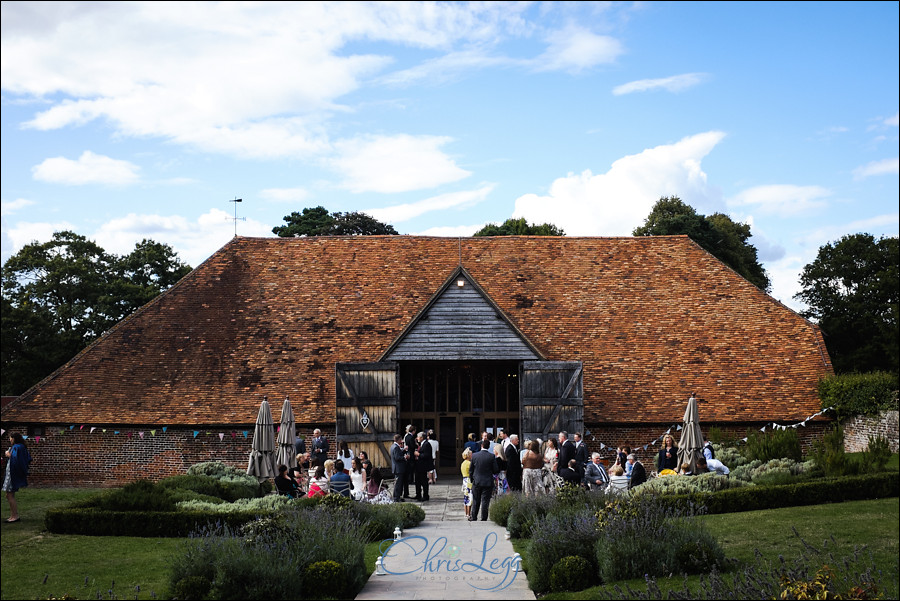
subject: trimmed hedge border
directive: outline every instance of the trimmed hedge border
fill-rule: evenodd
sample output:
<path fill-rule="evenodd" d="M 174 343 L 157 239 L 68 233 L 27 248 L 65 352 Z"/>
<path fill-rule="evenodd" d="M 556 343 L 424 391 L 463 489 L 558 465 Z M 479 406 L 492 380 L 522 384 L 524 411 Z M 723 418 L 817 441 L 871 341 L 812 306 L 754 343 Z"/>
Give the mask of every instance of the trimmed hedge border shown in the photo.
<path fill-rule="evenodd" d="M 696 506 L 705 506 L 708 514 L 718 514 L 849 501 L 895 497 L 900 496 L 900 475 L 895 471 L 870 475 L 848 476 L 834 478 L 821 478 L 794 484 L 767 486 L 750 486 L 708 493 L 685 494 L 665 496 L 659 495 L 656 499 L 679 506 L 684 506 L 690 503 Z"/>
<path fill-rule="evenodd" d="M 208 525 L 223 524 L 235 529 L 257 518 L 271 514 L 256 512 L 240 512 L 217 514 L 195 511 L 160 512 L 156 511 L 111 511 L 90 507 L 68 507 L 48 510 L 45 517 L 45 525 L 48 531 L 57 534 L 72 534 L 96 536 L 171 537 L 186 537 L 200 528 Z"/>

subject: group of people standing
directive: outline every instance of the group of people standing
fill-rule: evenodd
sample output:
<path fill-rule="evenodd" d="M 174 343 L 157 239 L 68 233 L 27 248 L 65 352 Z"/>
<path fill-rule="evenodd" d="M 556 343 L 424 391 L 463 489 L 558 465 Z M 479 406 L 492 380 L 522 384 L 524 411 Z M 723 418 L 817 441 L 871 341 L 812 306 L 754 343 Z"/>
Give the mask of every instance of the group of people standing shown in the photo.
<path fill-rule="evenodd" d="M 427 433 L 423 431 L 416 433 L 414 425 L 408 425 L 405 434 L 396 434 L 390 451 L 392 471 L 395 479 L 393 498 L 395 502 L 400 502 L 404 499 L 414 499 L 423 502 L 430 501 L 429 486 L 437 478 L 436 461 L 438 454 L 439 444 L 431 430 Z M 410 484 L 415 485 L 415 498 L 410 495 Z"/>

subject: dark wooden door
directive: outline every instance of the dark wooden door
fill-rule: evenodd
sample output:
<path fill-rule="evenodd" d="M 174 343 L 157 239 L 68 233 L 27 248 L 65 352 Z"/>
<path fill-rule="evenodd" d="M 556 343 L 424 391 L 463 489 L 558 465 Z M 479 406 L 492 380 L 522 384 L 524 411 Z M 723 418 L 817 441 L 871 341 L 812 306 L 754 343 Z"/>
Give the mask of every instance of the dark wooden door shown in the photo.
<path fill-rule="evenodd" d="M 366 451 L 373 464 L 383 467 L 391 467 L 389 451 L 394 434 L 400 432 L 398 421 L 399 412 L 398 365 L 395 361 L 372 363 L 336 363 L 336 426 L 338 442 L 345 441 L 354 452 Z"/>
<path fill-rule="evenodd" d="M 525 361 L 520 365 L 520 398 L 522 427 L 524 439 L 535 439 L 540 438 L 545 441 L 552 435 L 561 431 L 568 431 L 570 439 L 574 432 L 582 432 L 584 424 L 583 389 L 583 367 L 581 362 Z"/>

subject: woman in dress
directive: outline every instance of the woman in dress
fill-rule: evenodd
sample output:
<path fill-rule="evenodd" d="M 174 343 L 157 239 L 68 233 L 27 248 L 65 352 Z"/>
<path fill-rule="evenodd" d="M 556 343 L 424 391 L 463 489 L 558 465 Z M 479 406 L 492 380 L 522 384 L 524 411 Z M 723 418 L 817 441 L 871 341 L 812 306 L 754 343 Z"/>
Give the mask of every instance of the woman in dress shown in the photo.
<path fill-rule="evenodd" d="M 470 448 L 466 448 L 462 454 L 463 461 L 461 465 L 461 471 L 463 478 L 463 483 L 462 488 L 465 514 L 467 518 L 470 516 L 472 501 L 472 481 L 470 475 L 470 471 L 472 452 Z"/>
<path fill-rule="evenodd" d="M 307 495 L 310 498 L 327 495 L 329 491 L 328 479 L 325 475 L 325 470 L 323 466 L 318 466 L 312 479 L 310 480 L 309 491 Z"/>
<path fill-rule="evenodd" d="M 525 496 L 533 496 L 545 493 L 542 476 L 542 469 L 544 465 L 543 457 L 539 454 L 540 448 L 536 440 L 526 442 L 526 449 L 522 457 L 523 477 L 523 490 Z"/>
<path fill-rule="evenodd" d="M 9 435 L 11 446 L 5 453 L 7 460 L 7 467 L 2 487 L 10 507 L 10 515 L 6 522 L 13 523 L 20 521 L 15 494 L 19 489 L 27 486 L 27 480 L 28 470 L 31 459 L 22 435 L 16 432 Z"/>
<path fill-rule="evenodd" d="M 494 476 L 495 484 L 495 492 L 497 496 L 505 494 L 510 490 L 506 476 L 507 461 L 503 449 L 503 443 L 496 443 L 492 449 L 500 469 L 499 473 Z"/>
<path fill-rule="evenodd" d="M 666 469 L 677 470 L 679 466 L 677 457 L 678 453 L 678 449 L 673 437 L 669 434 L 665 434 L 663 441 L 663 447 L 660 449 L 657 461 L 657 470 L 660 472 Z"/>
<path fill-rule="evenodd" d="M 543 457 L 545 466 L 551 471 L 555 472 L 557 468 L 558 456 L 559 453 L 558 448 L 558 443 L 556 439 L 550 438 L 546 443 Z"/>
<path fill-rule="evenodd" d="M 366 494 L 366 485 L 367 475 L 360 458 L 358 457 L 354 457 L 351 463 L 350 476 L 352 488 L 351 495 L 355 500 L 362 500 Z"/>
<path fill-rule="evenodd" d="M 339 449 L 337 454 L 337 458 L 343 461 L 345 466 L 350 466 L 355 454 L 349 448 L 346 441 L 341 441 L 339 444 Z"/>

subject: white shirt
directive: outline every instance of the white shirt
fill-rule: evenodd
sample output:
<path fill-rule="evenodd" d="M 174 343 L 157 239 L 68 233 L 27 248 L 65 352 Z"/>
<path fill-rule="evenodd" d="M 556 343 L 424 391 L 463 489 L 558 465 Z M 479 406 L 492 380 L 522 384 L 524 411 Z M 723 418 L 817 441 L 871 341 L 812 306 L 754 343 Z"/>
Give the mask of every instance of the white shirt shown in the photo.
<path fill-rule="evenodd" d="M 720 475 L 727 475 L 731 472 L 721 461 L 714 459 L 707 459 L 707 465 L 708 471 L 716 473 Z"/>

